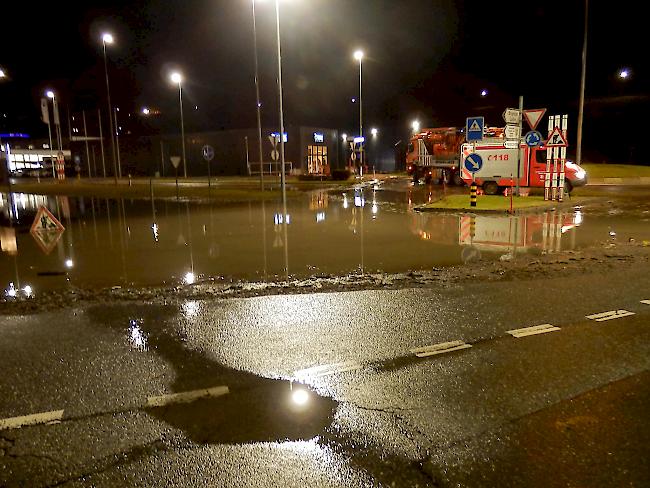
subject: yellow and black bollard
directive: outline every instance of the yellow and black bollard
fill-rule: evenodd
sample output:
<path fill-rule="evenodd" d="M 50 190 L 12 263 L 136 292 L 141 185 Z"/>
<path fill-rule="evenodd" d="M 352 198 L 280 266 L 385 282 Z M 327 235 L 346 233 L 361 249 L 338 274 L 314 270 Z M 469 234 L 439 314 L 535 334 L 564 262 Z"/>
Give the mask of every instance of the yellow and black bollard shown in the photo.
<path fill-rule="evenodd" d="M 470 206 L 472 207 L 476 207 L 477 205 L 477 186 L 475 182 L 476 181 L 472 181 L 470 188 Z"/>

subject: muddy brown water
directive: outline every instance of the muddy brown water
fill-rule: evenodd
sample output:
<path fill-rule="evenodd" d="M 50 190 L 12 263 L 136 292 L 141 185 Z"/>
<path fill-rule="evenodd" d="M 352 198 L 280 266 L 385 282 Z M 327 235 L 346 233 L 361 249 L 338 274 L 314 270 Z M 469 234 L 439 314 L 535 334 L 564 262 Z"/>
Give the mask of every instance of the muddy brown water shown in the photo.
<path fill-rule="evenodd" d="M 198 201 L 107 199 L 0 193 L 0 285 L 6 294 L 36 293 L 65 286 L 96 287 L 164 285 L 209 278 L 259 281 L 283 279 L 287 275 L 298 278 L 320 275 L 344 275 L 352 273 L 399 272 L 452 265 L 479 259 L 506 259 L 513 254 L 551 252 L 574 249 L 607 239 L 649 238 L 650 207 L 636 204 L 630 208 L 613 205 L 590 208 L 579 207 L 516 216 L 422 213 L 413 210 L 413 205 L 440 197 L 431 187 L 414 187 L 402 182 L 342 192 L 312 192 L 289 202 L 285 227 L 280 202 L 260 202 L 221 206 Z M 66 231 L 39 236 L 29 232 L 40 206 L 47 206 L 65 227 Z"/>

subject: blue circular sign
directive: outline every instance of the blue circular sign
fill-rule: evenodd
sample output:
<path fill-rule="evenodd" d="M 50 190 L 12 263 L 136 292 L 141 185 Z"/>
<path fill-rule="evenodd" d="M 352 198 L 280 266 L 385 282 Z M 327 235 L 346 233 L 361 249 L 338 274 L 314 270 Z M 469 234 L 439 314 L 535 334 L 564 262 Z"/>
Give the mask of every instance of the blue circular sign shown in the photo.
<path fill-rule="evenodd" d="M 525 139 L 526 144 L 530 147 L 535 147 L 540 146 L 543 142 L 543 138 L 542 134 L 538 131 L 531 131 L 526 134 L 524 139 Z"/>
<path fill-rule="evenodd" d="M 210 162 L 214 157 L 214 149 L 209 145 L 204 145 L 202 149 L 203 158 L 208 162 Z"/>
<path fill-rule="evenodd" d="M 472 173 L 476 173 L 476 172 L 480 171 L 483 165 L 483 161 L 481 156 L 475 153 L 469 155 L 465 158 L 464 165 L 467 170 Z"/>

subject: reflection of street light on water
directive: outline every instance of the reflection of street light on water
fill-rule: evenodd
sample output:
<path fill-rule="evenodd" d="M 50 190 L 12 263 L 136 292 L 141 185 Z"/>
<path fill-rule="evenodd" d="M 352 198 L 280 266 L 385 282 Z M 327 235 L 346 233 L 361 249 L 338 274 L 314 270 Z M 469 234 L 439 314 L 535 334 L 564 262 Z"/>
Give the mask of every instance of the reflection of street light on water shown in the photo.
<path fill-rule="evenodd" d="M 184 283 L 190 285 L 196 282 L 196 277 L 194 273 L 190 271 L 191 272 L 187 272 L 184 277 Z"/>
<path fill-rule="evenodd" d="M 291 399 L 294 404 L 298 406 L 302 406 L 306 405 L 309 400 L 309 393 L 304 389 L 300 388 L 294 390 L 291 395 Z"/>
<path fill-rule="evenodd" d="M 65 264 L 66 268 L 70 269 L 74 267 L 74 263 L 72 259 L 67 259 L 65 262 Z"/>

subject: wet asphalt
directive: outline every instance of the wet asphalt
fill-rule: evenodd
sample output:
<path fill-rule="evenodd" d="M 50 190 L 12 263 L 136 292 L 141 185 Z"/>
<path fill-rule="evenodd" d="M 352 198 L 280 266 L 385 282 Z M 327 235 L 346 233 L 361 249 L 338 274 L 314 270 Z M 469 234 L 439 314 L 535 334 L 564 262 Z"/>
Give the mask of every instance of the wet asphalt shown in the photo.
<path fill-rule="evenodd" d="M 436 287 L 184 302 L 180 305 L 108 304 L 23 316 L 1 316 L 0 363 L 0 419 L 63 410 L 61 422 L 0 430 L 0 486 L 596 486 L 645 486 L 650 475 L 647 413 L 650 409 L 650 304 L 650 273 L 647 267 L 625 262 L 573 276 L 459 285 L 439 291 Z M 158 407 L 147 405 L 150 397 L 198 391 L 219 386 L 229 387 L 226 394 Z M 458 340 L 471 347 L 419 358 L 412 349 Z M 548 323 L 561 329 L 517 339 L 506 331 Z M 612 310 L 626 310 L 635 314 L 597 323 L 585 316 Z"/>

